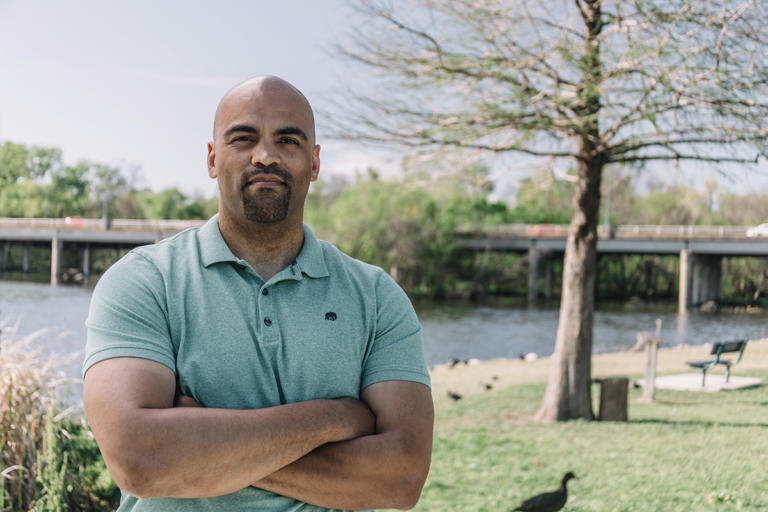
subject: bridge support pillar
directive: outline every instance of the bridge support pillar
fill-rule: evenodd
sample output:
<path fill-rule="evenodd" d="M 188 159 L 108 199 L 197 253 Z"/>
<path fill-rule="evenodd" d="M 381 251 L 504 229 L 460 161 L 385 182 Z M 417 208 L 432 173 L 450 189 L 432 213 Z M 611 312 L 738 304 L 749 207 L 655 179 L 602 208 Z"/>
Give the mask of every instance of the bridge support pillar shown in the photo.
<path fill-rule="evenodd" d="M 533 245 L 528 251 L 529 266 L 528 283 L 528 307 L 535 307 L 536 303 L 538 283 L 538 267 L 540 256 L 540 251 Z"/>
<path fill-rule="evenodd" d="M 694 259 L 692 282 L 691 302 L 693 306 L 698 306 L 708 301 L 715 301 L 719 304 L 722 300 L 722 257 L 714 255 L 697 255 Z"/>
<path fill-rule="evenodd" d="M 58 285 L 61 277 L 61 259 L 62 243 L 59 239 L 57 233 L 53 238 L 51 242 L 51 285 L 54 286 Z"/>
<path fill-rule="evenodd" d="M 30 245 L 26 244 L 23 246 L 22 261 L 22 271 L 25 276 L 28 274 L 29 270 L 29 246 Z"/>
<path fill-rule="evenodd" d="M 3 274 L 5 274 L 9 262 L 10 250 L 10 242 L 4 242 L 3 247 L 1 261 L 1 269 Z"/>
<path fill-rule="evenodd" d="M 691 307 L 698 306 L 708 301 L 713 300 L 719 304 L 722 300 L 722 256 L 712 255 L 696 255 L 689 249 L 683 249 L 680 254 L 679 310 L 682 314 Z"/>
<path fill-rule="evenodd" d="M 86 244 L 82 251 L 81 256 L 81 267 L 85 284 L 88 283 L 90 276 L 90 244 Z"/>
<path fill-rule="evenodd" d="M 693 256 L 690 249 L 684 249 L 680 251 L 679 293 L 679 313 L 686 313 L 691 304 L 691 298 L 690 294 L 691 290 L 691 268 Z"/>
<path fill-rule="evenodd" d="M 550 306 L 552 301 L 552 257 L 547 257 L 545 264 L 545 302 L 547 306 Z"/>

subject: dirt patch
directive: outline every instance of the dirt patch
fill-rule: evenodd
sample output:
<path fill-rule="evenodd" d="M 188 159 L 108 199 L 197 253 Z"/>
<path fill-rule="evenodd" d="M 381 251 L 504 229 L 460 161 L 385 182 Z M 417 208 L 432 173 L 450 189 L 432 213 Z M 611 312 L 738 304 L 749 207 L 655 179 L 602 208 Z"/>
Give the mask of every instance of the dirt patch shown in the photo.
<path fill-rule="evenodd" d="M 551 363 L 549 356 L 531 361 L 516 359 L 471 360 L 453 365 L 439 365 L 429 369 L 432 380 L 433 397 L 436 405 L 453 402 L 448 396 L 449 392 L 466 396 L 486 392 L 489 386 L 493 389 L 503 389 L 511 386 L 547 382 Z M 626 376 L 633 378 L 641 378 L 644 370 L 646 356 L 644 351 L 637 352 L 622 352 L 593 355 L 592 366 L 593 377 Z M 663 347 L 658 351 L 657 374 L 678 373 L 688 370 L 687 361 L 709 358 L 710 344 L 698 346 Z M 749 369 L 768 369 L 768 339 L 749 341 L 742 360 L 731 372 L 737 375 L 740 370 Z"/>

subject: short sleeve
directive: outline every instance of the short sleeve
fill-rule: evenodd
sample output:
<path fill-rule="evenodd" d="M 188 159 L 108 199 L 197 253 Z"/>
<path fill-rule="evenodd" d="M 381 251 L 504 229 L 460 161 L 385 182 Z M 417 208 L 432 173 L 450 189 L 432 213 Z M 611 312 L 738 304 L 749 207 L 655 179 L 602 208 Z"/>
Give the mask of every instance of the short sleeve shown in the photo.
<path fill-rule="evenodd" d="M 401 380 L 417 382 L 430 386 L 430 378 L 425 363 L 422 342 L 422 329 L 412 305 L 406 294 L 387 274 L 382 272 L 376 283 L 376 299 L 377 303 L 376 324 L 373 343 L 364 365 L 362 388 L 378 382 L 389 380 Z"/>
<path fill-rule="evenodd" d="M 92 365 L 103 360 L 118 357 L 133 357 L 147 359 L 163 364 L 176 373 L 175 357 L 169 329 L 168 312 L 163 276 L 154 264 L 144 256 L 134 250 L 110 267 L 100 279 L 92 295 L 88 317 L 86 321 L 87 333 L 85 360 L 83 366 L 83 376 Z"/>

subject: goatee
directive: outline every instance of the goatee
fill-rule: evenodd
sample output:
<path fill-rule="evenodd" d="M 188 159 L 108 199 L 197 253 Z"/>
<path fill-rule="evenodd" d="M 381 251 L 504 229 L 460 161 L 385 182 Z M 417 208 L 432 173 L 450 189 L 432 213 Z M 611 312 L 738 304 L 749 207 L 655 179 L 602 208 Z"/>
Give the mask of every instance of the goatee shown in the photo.
<path fill-rule="evenodd" d="M 289 173 L 277 165 L 272 165 L 265 167 L 259 167 L 252 171 L 245 172 L 241 178 L 242 200 L 245 218 L 251 222 L 264 223 L 273 223 L 283 221 L 287 216 L 290 203 L 293 180 Z M 268 174 L 280 177 L 284 184 L 274 188 L 258 188 L 254 191 L 247 190 L 249 180 L 260 174 Z"/>

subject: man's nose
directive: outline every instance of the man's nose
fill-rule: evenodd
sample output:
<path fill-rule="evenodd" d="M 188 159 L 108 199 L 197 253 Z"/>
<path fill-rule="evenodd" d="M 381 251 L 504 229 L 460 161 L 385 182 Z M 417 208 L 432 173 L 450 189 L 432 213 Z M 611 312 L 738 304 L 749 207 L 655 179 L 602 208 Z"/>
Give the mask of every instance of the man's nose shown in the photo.
<path fill-rule="evenodd" d="M 270 141 L 261 139 L 253 149 L 251 156 L 251 165 L 255 166 L 259 165 L 268 166 L 272 164 L 280 164 L 280 157 L 276 145 Z"/>

